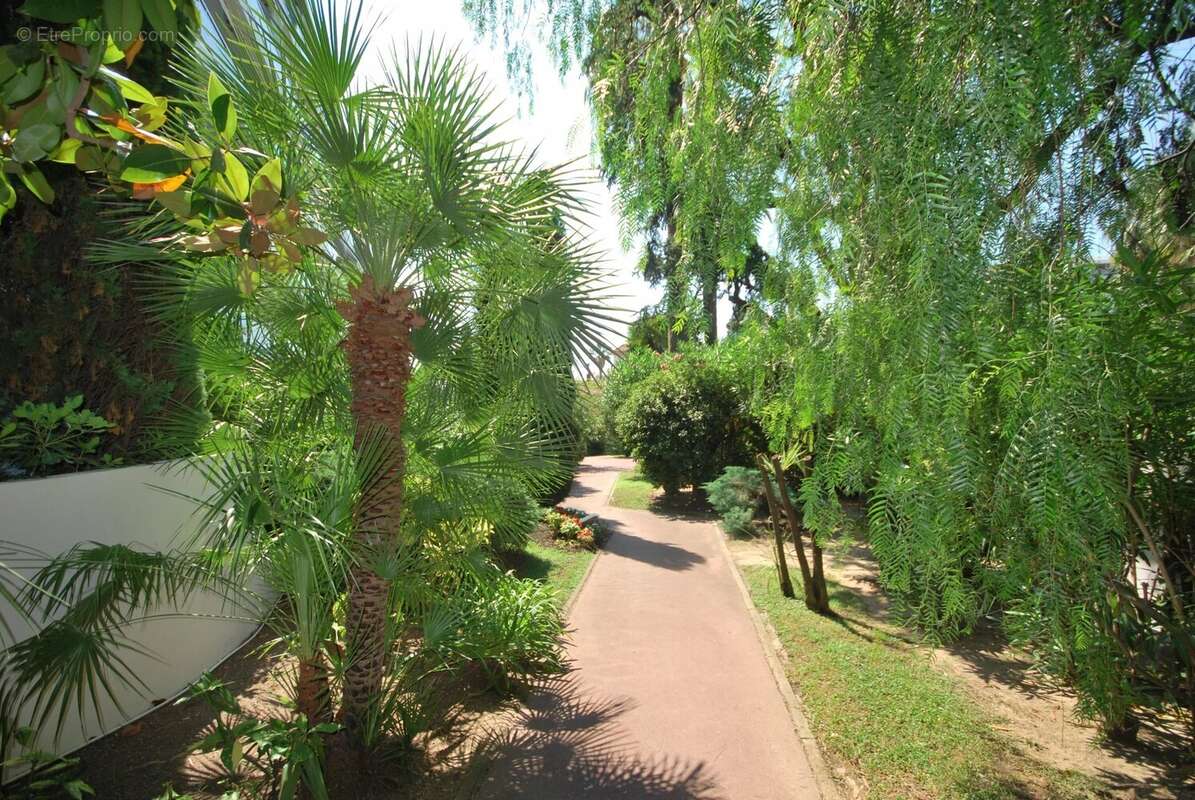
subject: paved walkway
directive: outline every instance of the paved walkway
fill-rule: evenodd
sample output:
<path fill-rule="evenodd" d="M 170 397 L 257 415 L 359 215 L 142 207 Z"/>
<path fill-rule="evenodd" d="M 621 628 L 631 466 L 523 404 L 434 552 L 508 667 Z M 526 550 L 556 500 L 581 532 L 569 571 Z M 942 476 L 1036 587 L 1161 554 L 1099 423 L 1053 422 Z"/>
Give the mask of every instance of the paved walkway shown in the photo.
<path fill-rule="evenodd" d="M 495 743 L 495 762 L 478 795 L 486 800 L 530 799 L 543 800 L 691 798 L 701 800 L 818 800 L 815 781 L 761 646 L 713 524 L 611 507 L 606 502 L 618 472 L 634 466 L 627 458 L 593 457 L 583 462 L 567 505 L 599 513 L 612 534 L 570 614 L 572 673 L 536 689 L 515 728 Z"/>

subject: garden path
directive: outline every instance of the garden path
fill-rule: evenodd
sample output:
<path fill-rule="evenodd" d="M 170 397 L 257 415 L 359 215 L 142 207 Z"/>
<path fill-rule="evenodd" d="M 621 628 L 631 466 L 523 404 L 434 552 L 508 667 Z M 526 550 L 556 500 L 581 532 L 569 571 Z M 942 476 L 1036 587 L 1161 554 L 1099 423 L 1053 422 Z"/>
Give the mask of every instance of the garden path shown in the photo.
<path fill-rule="evenodd" d="M 606 502 L 618 473 L 635 465 L 628 458 L 590 457 L 582 463 L 566 505 L 598 513 L 611 535 L 569 614 L 571 673 L 534 689 L 514 726 L 489 744 L 493 763 L 478 793 L 484 800 L 576 800 L 592 798 L 727 800 L 818 800 L 815 779 L 758 637 L 715 525 L 703 520 L 611 507 Z"/>

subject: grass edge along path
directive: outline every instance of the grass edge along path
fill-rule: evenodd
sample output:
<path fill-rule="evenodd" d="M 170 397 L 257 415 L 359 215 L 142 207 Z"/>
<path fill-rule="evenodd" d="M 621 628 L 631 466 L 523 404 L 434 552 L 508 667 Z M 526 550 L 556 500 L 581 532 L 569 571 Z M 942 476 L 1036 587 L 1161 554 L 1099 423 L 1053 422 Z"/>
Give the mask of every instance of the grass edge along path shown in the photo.
<path fill-rule="evenodd" d="M 619 472 L 610 497 L 609 504 L 621 508 L 636 510 L 650 510 L 657 489 L 641 474 L 637 466 L 635 470 Z"/>
<path fill-rule="evenodd" d="M 580 548 L 573 549 L 544 545 L 531 540 L 525 548 L 526 555 L 516 571 L 517 577 L 537 579 L 546 582 L 556 591 L 559 606 L 564 610 L 579 587 L 592 561 L 598 552 Z"/>
<path fill-rule="evenodd" d="M 994 728 L 998 721 L 978 706 L 950 679 L 927 662 L 925 653 L 906 643 L 857 608 L 849 591 L 830 581 L 831 601 L 841 616 L 826 619 L 808 611 L 800 602 L 783 598 L 776 585 L 773 567 L 745 566 L 740 569 L 756 606 L 773 628 L 788 655 L 784 666 L 789 682 L 800 697 L 811 727 L 821 749 L 864 783 L 868 800 L 893 800 L 910 797 L 946 800 L 1008 800 L 1026 798 L 1065 800 L 1099 797 L 1098 787 L 1079 773 L 1059 771 L 1034 760 Z"/>

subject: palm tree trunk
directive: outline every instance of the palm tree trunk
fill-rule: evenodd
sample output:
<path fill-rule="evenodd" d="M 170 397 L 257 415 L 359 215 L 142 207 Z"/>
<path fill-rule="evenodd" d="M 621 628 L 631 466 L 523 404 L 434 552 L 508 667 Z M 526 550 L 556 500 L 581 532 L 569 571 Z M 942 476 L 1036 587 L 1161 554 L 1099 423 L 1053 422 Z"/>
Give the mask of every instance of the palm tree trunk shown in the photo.
<path fill-rule="evenodd" d="M 330 693 L 328 668 L 318 652 L 313 658 L 299 660 L 296 687 L 296 705 L 298 712 L 304 715 L 311 726 L 330 721 Z"/>
<path fill-rule="evenodd" d="M 383 462 L 364 489 L 355 516 L 356 559 L 350 573 L 346 619 L 348 658 L 344 681 L 342 715 L 346 729 L 359 743 L 370 702 L 379 696 L 386 664 L 385 634 L 389 611 L 390 582 L 373 569 L 377 559 L 398 544 L 403 507 L 403 481 L 405 473 L 405 455 L 401 437 L 405 408 L 405 394 L 411 371 L 410 332 L 424 321 L 410 307 L 410 290 L 378 288 L 368 276 L 351 291 L 351 301 L 337 307 L 351 327 L 343 345 L 349 366 L 352 392 L 351 408 L 356 424 L 357 450 L 383 445 Z"/>

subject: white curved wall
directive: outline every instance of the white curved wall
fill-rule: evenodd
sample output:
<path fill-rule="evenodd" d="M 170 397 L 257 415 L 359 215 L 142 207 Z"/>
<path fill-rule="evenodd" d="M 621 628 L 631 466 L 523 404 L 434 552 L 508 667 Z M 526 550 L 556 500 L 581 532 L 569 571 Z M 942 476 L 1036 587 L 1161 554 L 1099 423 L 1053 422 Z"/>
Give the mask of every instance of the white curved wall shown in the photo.
<path fill-rule="evenodd" d="M 208 490 L 202 475 L 178 461 L 159 464 L 128 467 L 0 483 L 0 540 L 28 546 L 49 555 L 57 555 L 80 543 L 127 544 L 143 550 L 162 551 L 173 549 L 194 533 L 199 523 L 195 503 L 186 497 L 205 497 Z M 128 628 L 125 633 L 154 657 L 123 650 L 122 656 L 150 691 L 135 690 L 113 682 L 121 707 L 105 700 L 102 719 L 85 710 L 82 725 L 76 716 L 69 720 L 57 745 L 52 742 L 52 731 L 42 737 L 41 746 L 66 753 L 152 709 L 155 700 L 172 698 L 251 636 L 257 627 L 254 610 L 232 605 L 213 592 L 194 592 L 180 608 L 158 608 L 155 613 L 172 616 L 144 621 Z M 18 642 L 33 631 L 2 601 L 0 610 Z M 0 542 L 0 560 L 8 564 L 13 557 L 8 546 Z M 39 565 L 31 563 L 20 571 L 31 573 Z"/>

